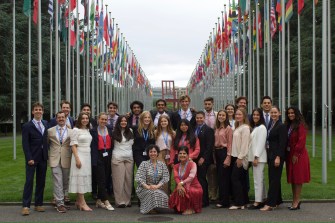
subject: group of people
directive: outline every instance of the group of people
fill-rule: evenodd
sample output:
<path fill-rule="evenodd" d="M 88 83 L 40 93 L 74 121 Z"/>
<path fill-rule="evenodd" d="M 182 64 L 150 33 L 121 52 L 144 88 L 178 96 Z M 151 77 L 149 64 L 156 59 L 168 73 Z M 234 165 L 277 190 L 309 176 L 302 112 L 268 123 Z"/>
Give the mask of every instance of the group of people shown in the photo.
<path fill-rule="evenodd" d="M 34 175 L 36 171 L 35 211 L 44 212 L 43 197 L 48 159 L 53 179 L 53 193 L 56 209 L 60 214 L 69 211 L 69 193 L 77 193 L 75 205 L 78 209 L 85 211 L 93 211 L 86 203 L 84 194 L 91 192 L 96 201 L 96 207 L 108 210 L 115 210 L 108 199 L 108 193 L 113 194 L 115 206 L 119 208 L 131 207 L 131 200 L 134 183 L 137 185 L 136 194 L 139 200 L 141 214 L 155 213 L 167 207 L 185 215 L 201 212 L 202 208 L 209 206 L 211 200 L 217 201 L 216 208 L 242 209 L 246 208 L 267 211 L 272 210 L 282 203 L 281 178 L 284 162 L 286 162 L 287 182 L 292 184 L 293 200 L 289 210 L 300 210 L 302 184 L 310 181 L 309 160 L 306 145 L 307 126 L 301 113 L 296 107 L 289 107 L 286 111 L 284 124 L 281 120 L 280 108 L 272 105 L 271 97 L 263 96 L 261 108 L 255 108 L 250 115 L 246 112 L 247 97 L 236 98 L 236 105 L 229 104 L 217 112 L 213 110 L 214 101 L 211 97 L 204 99 L 204 109 L 197 111 L 190 107 L 191 98 L 187 95 L 179 97 L 180 109 L 174 112 L 167 111 L 166 100 L 160 99 L 156 101 L 156 109 L 151 111 L 143 111 L 143 102 L 135 101 L 130 104 L 130 112 L 121 116 L 117 113 L 118 104 L 114 102 L 107 103 L 107 113 L 101 112 L 95 120 L 91 115 L 91 107 L 88 103 L 81 106 L 81 111 L 76 120 L 70 117 L 71 105 L 69 101 L 62 101 L 61 109 L 49 123 L 43 120 L 43 105 L 39 103 L 32 104 L 33 119 L 23 126 L 22 135 L 23 147 L 26 163 L 26 182 L 24 187 L 22 215 L 30 215 Z M 255 194 L 254 204 L 249 205 L 249 169 L 252 169 Z M 268 163 L 268 194 L 265 189 L 264 170 Z"/>

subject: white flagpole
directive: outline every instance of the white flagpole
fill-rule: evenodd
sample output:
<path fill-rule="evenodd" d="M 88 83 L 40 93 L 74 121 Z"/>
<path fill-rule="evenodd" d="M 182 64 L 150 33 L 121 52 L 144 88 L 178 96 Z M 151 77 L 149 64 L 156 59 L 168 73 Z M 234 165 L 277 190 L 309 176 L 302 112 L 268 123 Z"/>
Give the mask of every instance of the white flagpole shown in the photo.
<path fill-rule="evenodd" d="M 286 49 L 285 38 L 285 1 L 283 0 L 281 2 L 281 12 L 282 18 L 281 16 L 282 32 L 282 36 L 281 41 L 282 39 L 281 58 L 282 66 L 281 75 L 281 91 L 282 99 L 281 97 L 282 111 L 281 111 L 284 115 L 286 104 L 285 84 L 286 82 L 285 76 L 286 74 L 286 70 L 285 65 L 286 67 L 285 58 L 285 47 Z M 283 123 L 285 120 L 285 116 L 283 115 L 282 118 Z"/>
<path fill-rule="evenodd" d="M 263 31 L 264 35 L 263 48 L 263 94 L 262 94 L 263 96 L 267 95 L 267 89 L 266 85 L 267 81 L 267 75 L 266 73 L 268 64 L 266 63 L 267 53 L 266 49 L 268 48 L 268 42 L 267 27 L 267 23 L 264 21 L 267 21 L 269 13 L 266 12 L 267 8 L 265 1 L 264 0 L 263 16 L 264 14 L 263 25 Z M 260 102 L 261 104 L 261 101 Z"/>
<path fill-rule="evenodd" d="M 16 7 L 15 0 L 13 0 L 13 42 L 13 81 L 12 85 L 13 89 L 12 95 L 12 99 L 13 115 L 12 113 L 13 121 L 13 159 L 16 160 L 16 118 L 16 39 L 15 35 L 16 27 L 16 19 L 15 21 L 16 12 L 15 5 Z"/>
<path fill-rule="evenodd" d="M 56 27 L 55 30 L 56 30 L 55 35 L 55 107 L 56 111 L 59 105 L 59 91 L 60 87 L 59 80 L 59 58 L 60 58 L 59 51 L 59 34 L 58 30 L 59 22 L 58 20 L 59 8 L 58 0 L 56 0 L 55 7 L 56 8 L 55 15 L 56 13 L 55 20 Z"/>
<path fill-rule="evenodd" d="M 254 18 L 256 21 L 256 59 L 257 65 L 256 63 L 257 75 L 257 106 L 259 106 L 261 102 L 260 101 L 260 67 L 259 49 L 259 27 L 260 29 L 259 24 L 258 18 L 259 8 L 259 2 L 256 7 L 256 16 Z M 254 102 L 254 106 L 256 106 L 255 104 Z"/>
<path fill-rule="evenodd" d="M 246 42 L 246 30 L 245 26 L 246 20 L 245 22 L 245 17 L 243 14 L 243 96 L 246 96 L 246 71 L 245 66 L 246 60 L 245 56 L 246 52 L 245 50 Z"/>
<path fill-rule="evenodd" d="M 298 12 L 298 34 L 297 32 L 298 38 L 298 106 L 300 111 L 302 111 L 301 102 L 301 44 L 300 27 L 300 16 Z"/>
<path fill-rule="evenodd" d="M 50 118 L 54 117 L 53 116 L 53 57 L 52 53 L 53 39 L 52 29 L 50 29 Z M 56 33 L 58 33 L 58 31 L 56 28 Z M 55 109 L 57 108 L 56 106 Z M 57 0 L 56 2 L 58 2 Z"/>
<path fill-rule="evenodd" d="M 288 84 L 287 82 L 287 90 L 288 94 L 287 103 L 289 107 L 291 103 L 290 100 L 290 94 L 291 96 L 290 91 L 290 22 L 288 22 L 287 25 L 287 39 L 288 37 L 287 44 L 287 62 L 288 60 L 287 69 L 288 75 L 287 80 Z"/>
<path fill-rule="evenodd" d="M 327 103 L 327 2 L 328 1 L 324 0 L 322 2 L 322 183 L 325 184 L 327 183 L 327 113 L 326 109 L 328 108 Z"/>
<path fill-rule="evenodd" d="M 249 22 L 248 27 L 249 25 L 249 48 L 248 65 L 248 98 L 251 99 L 252 99 L 252 57 L 253 47 L 251 39 L 252 39 L 252 28 L 253 30 L 252 23 L 251 13 L 249 9 L 249 17 L 248 15 Z M 252 109 L 252 105 L 251 101 L 249 101 L 248 106 L 249 111 L 253 110 Z M 249 8 L 250 10 L 250 6 L 249 4 Z M 250 2 L 249 3 L 250 5 Z"/>
<path fill-rule="evenodd" d="M 328 160 L 331 161 L 332 161 L 332 81 L 331 62 L 331 16 L 331 12 L 330 7 L 331 1 L 329 0 L 327 1 L 328 5 L 328 13 L 327 17 L 328 23 L 328 39 L 327 37 L 328 43 L 328 48 L 327 46 L 328 52 L 328 144 Z"/>
<path fill-rule="evenodd" d="M 315 157 L 315 126 L 316 122 L 315 118 L 316 112 L 316 100 L 315 96 L 316 92 L 315 67 L 315 62 L 316 58 L 315 51 L 315 2 L 313 2 L 313 60 L 312 58 L 313 63 L 313 67 L 312 82 L 312 157 Z"/>
<path fill-rule="evenodd" d="M 87 44 L 86 51 L 86 98 L 87 102 L 91 104 L 90 89 L 90 66 L 89 55 L 90 41 L 90 21 L 89 17 L 90 13 L 89 1 L 87 1 L 86 8 L 87 23 L 87 27 L 86 44 Z M 93 107 L 92 108 L 93 110 Z"/>
<path fill-rule="evenodd" d="M 28 106 L 27 117 L 29 121 L 31 118 L 31 13 L 29 14 L 28 25 Z"/>
<path fill-rule="evenodd" d="M 80 110 L 80 74 L 80 64 L 79 39 L 79 17 L 80 13 L 78 11 L 78 0 L 77 1 L 76 14 L 77 19 L 76 23 L 77 27 L 76 32 L 76 72 L 77 77 L 76 80 L 76 98 L 77 112 L 81 111 Z"/>
<path fill-rule="evenodd" d="M 71 23 L 73 22 L 70 20 L 74 18 L 71 18 L 71 12 L 69 12 L 68 15 L 68 39 L 67 43 L 68 57 L 67 64 L 68 62 L 68 74 L 66 78 L 66 98 L 69 102 L 71 99 L 71 81 L 74 81 L 71 74 L 71 62 L 72 58 L 71 47 L 70 41 L 71 43 Z M 75 117 L 76 115 L 75 110 L 75 106 L 74 101 L 72 101 L 73 109 L 73 116 Z"/>
<path fill-rule="evenodd" d="M 41 1 L 38 1 L 38 94 L 39 102 L 42 103 L 43 103 L 42 94 L 42 48 L 41 31 L 42 33 L 41 26 L 42 26 L 41 21 Z"/>
<path fill-rule="evenodd" d="M 271 56 L 272 54 L 271 47 L 272 37 L 271 39 L 270 24 L 270 3 L 272 8 L 272 0 L 267 0 L 267 15 L 268 13 L 267 20 L 268 24 L 266 25 L 268 26 L 267 33 L 268 38 L 266 39 L 268 40 L 267 45 L 267 62 L 268 60 L 267 73 L 268 73 L 267 76 L 268 77 L 267 82 L 267 87 L 268 85 L 267 91 L 267 95 L 271 97 L 272 97 L 272 92 L 271 88 L 272 80 L 271 76 L 272 66 Z"/>

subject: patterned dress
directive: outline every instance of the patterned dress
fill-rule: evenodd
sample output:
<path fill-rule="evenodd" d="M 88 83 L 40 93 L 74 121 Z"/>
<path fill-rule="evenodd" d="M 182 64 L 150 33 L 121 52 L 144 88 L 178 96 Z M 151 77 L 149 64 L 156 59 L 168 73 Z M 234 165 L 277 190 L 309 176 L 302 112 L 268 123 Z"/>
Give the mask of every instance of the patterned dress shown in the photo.
<path fill-rule="evenodd" d="M 157 161 L 156 168 L 155 170 L 152 163 L 149 159 L 148 161 L 143 161 L 140 165 L 135 177 L 135 179 L 138 185 L 136 191 L 137 195 L 141 202 L 140 211 L 143 215 L 147 213 L 155 208 L 168 208 L 168 195 L 164 191 L 160 189 L 154 190 L 150 190 L 146 189 L 142 186 L 143 184 L 152 185 L 159 185 L 157 184 L 163 185 L 167 183 L 170 178 L 168 170 L 165 164 L 161 161 Z"/>

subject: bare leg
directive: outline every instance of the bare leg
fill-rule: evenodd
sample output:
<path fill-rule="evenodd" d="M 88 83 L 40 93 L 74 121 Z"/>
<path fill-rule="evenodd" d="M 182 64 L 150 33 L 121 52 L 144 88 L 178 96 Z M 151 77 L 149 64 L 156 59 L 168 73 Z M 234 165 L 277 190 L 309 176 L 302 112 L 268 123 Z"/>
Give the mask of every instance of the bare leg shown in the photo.
<path fill-rule="evenodd" d="M 293 198 L 295 202 L 293 203 L 294 207 L 297 207 L 300 201 L 300 197 L 302 189 L 302 184 L 291 184 L 294 185 L 294 195 L 293 193 L 294 197 Z"/>

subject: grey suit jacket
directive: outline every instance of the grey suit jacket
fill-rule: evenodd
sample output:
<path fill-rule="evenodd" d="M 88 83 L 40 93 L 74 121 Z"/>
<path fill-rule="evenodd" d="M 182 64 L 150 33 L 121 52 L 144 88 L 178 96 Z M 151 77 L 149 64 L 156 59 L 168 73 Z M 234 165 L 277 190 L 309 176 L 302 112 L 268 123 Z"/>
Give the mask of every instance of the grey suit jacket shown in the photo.
<path fill-rule="evenodd" d="M 48 135 L 49 155 L 49 163 L 50 167 L 55 167 L 60 163 L 62 168 L 70 168 L 71 164 L 71 154 L 72 154 L 70 146 L 70 137 L 72 134 L 72 129 L 67 128 L 67 134 L 66 139 L 64 139 L 62 145 L 57 138 L 56 134 L 57 134 L 56 130 L 56 126 L 49 129 L 48 130 Z"/>

